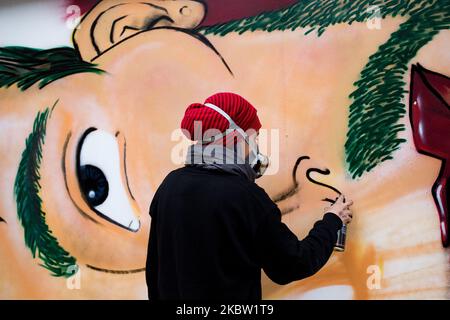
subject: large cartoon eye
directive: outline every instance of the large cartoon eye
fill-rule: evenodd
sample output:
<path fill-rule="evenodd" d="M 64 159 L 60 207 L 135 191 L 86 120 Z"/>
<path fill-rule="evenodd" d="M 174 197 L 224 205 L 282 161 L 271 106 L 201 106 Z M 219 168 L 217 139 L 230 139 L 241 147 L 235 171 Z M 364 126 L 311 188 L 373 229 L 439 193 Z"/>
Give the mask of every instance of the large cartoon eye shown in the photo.
<path fill-rule="evenodd" d="M 77 176 L 81 192 L 85 201 L 94 212 L 103 218 L 119 226 L 131 231 L 135 232 L 140 228 L 140 223 L 138 219 L 135 215 L 121 177 L 121 165 L 119 148 L 117 140 L 114 136 L 107 132 L 91 128 L 84 133 L 84 134 L 78 146 L 77 165 Z"/>

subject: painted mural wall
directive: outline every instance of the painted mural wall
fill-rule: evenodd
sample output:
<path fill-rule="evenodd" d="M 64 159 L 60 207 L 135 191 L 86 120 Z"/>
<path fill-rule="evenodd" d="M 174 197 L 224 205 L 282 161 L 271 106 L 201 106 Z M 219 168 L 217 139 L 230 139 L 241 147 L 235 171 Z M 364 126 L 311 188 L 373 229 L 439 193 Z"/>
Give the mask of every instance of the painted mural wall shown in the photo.
<path fill-rule="evenodd" d="M 0 9 L 0 295 L 0 299 L 106 299 L 111 298 L 146 299 L 145 264 L 150 221 L 148 210 L 153 194 L 167 173 L 183 164 L 173 160 L 186 146 L 177 130 L 186 106 L 223 90 L 241 94 L 256 106 L 269 143 L 263 149 L 272 159 L 271 173 L 258 180 L 283 212 L 283 220 L 301 239 L 321 216 L 326 199 L 341 191 L 354 200 L 354 221 L 349 225 L 345 252 L 335 252 L 326 266 L 315 276 L 280 287 L 263 276 L 263 296 L 268 299 L 396 299 L 403 298 L 448 299 L 450 290 L 449 232 L 450 122 L 450 2 L 442 0 L 418 1 L 267 0 L 263 1 L 108 0 L 96 1 L 1 2 Z"/>

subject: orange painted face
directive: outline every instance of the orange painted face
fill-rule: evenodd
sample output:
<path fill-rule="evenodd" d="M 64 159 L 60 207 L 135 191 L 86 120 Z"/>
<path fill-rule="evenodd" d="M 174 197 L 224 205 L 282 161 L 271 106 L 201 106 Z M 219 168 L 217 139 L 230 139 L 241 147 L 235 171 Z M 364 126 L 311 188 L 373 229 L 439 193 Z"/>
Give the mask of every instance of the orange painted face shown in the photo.
<path fill-rule="evenodd" d="M 146 298 L 147 290 L 143 269 L 145 264 L 150 220 L 148 210 L 153 195 L 161 181 L 169 171 L 181 165 L 176 161 L 182 134 L 176 133 L 185 108 L 192 102 L 201 102 L 215 92 L 229 91 L 241 94 L 255 105 L 264 128 L 277 130 L 259 135 L 261 151 L 271 156 L 272 172 L 258 181 L 286 214 L 283 219 L 299 237 L 305 236 L 313 222 L 321 217 L 326 204 L 320 199 L 336 197 L 335 192 L 312 183 L 306 176 L 306 168 L 330 168 L 331 175 L 312 174 L 312 178 L 336 187 L 354 200 L 355 221 L 349 228 L 347 252 L 334 254 L 329 265 L 313 278 L 281 288 L 264 281 L 265 297 L 284 298 L 330 292 L 326 288 L 332 286 L 354 298 L 396 297 L 396 289 L 418 295 L 425 284 L 432 287 L 428 293 L 437 297 L 445 290 L 424 280 L 410 280 L 406 267 L 417 260 L 435 267 L 421 269 L 425 275 L 433 273 L 438 282 L 445 283 L 447 263 L 440 242 L 432 198 L 427 192 L 439 167 L 438 161 L 416 154 L 409 140 L 396 155 L 396 161 L 387 162 L 360 180 L 352 180 L 347 176 L 343 154 L 348 115 L 344 110 L 361 66 L 373 50 L 379 46 L 400 23 L 400 19 L 386 21 L 383 29 L 373 32 L 369 38 L 364 24 L 332 27 L 322 38 L 305 38 L 303 31 L 287 32 L 232 34 L 225 37 L 208 36 L 207 40 L 190 32 L 169 27 L 129 35 L 124 41 L 110 45 L 94 61 L 104 74 L 80 73 L 60 79 L 41 89 L 34 86 L 22 92 L 14 87 L 0 90 L 1 103 L 7 106 L 0 113 L 2 137 L 0 166 L 3 172 L 0 188 L 11 192 L 2 193 L 0 215 L 8 223 L 0 223 L 0 261 L 0 290 L 1 296 L 26 298 Z M 24 240 L 26 231 L 17 216 L 18 204 L 13 189 L 17 179 L 18 169 L 38 112 L 49 108 L 38 171 L 39 177 L 38 193 L 45 222 L 60 247 L 76 260 L 78 278 L 51 277 L 48 270 L 39 266 L 39 256 L 33 259 Z M 437 57 L 438 48 L 448 46 L 448 34 L 433 41 L 421 54 L 421 59 L 440 71 L 449 67 Z M 366 286 L 369 266 L 379 267 L 383 274 L 384 291 L 372 291 Z M 303 154 L 311 157 L 295 171 L 299 188 L 290 193 L 295 162 Z M 91 50 L 92 40 L 79 40 L 77 44 L 83 54 Z M 266 147 L 264 141 L 267 137 L 275 141 Z M 398 289 L 398 277 L 404 280 Z"/>
<path fill-rule="evenodd" d="M 17 218 L 16 200 L 10 194 L 2 203 L 2 216 L 8 222 L 2 235 L 9 244 L 4 252 L 10 259 L 4 274 L 9 283 L 18 277 L 14 274 L 28 274 L 27 278 L 15 283 L 9 294 L 21 297 L 107 297 L 146 298 L 146 287 L 143 269 L 145 265 L 149 226 L 148 210 L 152 196 L 165 174 L 178 165 L 171 161 L 171 150 L 177 142 L 170 142 L 172 131 L 177 129 L 185 107 L 192 101 L 224 88 L 232 76 L 218 54 L 207 45 L 188 34 L 174 30 L 155 30 L 142 37 L 129 40 L 130 50 L 120 48 L 102 56 L 97 67 L 108 71 L 104 74 L 77 74 L 60 80 L 40 90 L 36 86 L 21 93 L 14 88 L 2 91 L 5 101 L 11 107 L 2 117 L 5 121 L 9 117 L 23 119 L 23 127 L 18 125 L 13 129 L 18 139 L 2 159 L 2 166 L 10 171 L 9 184 L 14 185 L 26 135 L 31 134 L 37 111 L 48 110 L 42 143 L 42 158 L 36 168 L 40 177 L 38 195 L 42 202 L 42 211 L 46 224 L 60 247 L 76 260 L 76 264 L 80 271 L 79 280 L 70 278 L 69 282 L 80 281 L 82 290 L 69 290 L 65 280 L 49 277 L 50 271 L 38 266 L 39 261 L 32 261 L 31 256 L 22 239 L 20 244 L 13 244 L 23 232 L 21 223 Z M 191 51 L 180 59 L 185 47 L 191 47 Z M 42 277 L 49 278 L 43 291 Z M 103 283 L 107 283 L 109 290 L 105 292 Z M 184 77 L 172 76 L 181 72 Z M 139 79 L 134 86 L 132 79 Z M 126 56 L 120 50 L 128 50 Z M 201 66 L 198 59 L 205 61 Z M 206 83 L 200 79 L 210 79 Z"/>

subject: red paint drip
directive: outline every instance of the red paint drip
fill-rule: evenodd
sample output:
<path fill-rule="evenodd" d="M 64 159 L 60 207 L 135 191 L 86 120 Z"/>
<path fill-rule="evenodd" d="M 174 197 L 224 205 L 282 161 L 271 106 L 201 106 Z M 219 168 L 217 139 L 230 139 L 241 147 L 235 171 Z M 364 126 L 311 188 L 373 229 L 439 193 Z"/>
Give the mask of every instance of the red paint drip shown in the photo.
<path fill-rule="evenodd" d="M 432 188 L 432 192 L 439 216 L 442 242 L 444 247 L 449 246 L 449 216 L 450 194 L 450 111 L 449 103 L 450 97 L 450 78 L 443 75 L 426 69 L 419 65 L 413 65 L 411 75 L 410 102 L 410 118 L 413 134 L 414 141 L 417 151 L 427 155 L 441 160 L 442 164 L 439 174 Z"/>

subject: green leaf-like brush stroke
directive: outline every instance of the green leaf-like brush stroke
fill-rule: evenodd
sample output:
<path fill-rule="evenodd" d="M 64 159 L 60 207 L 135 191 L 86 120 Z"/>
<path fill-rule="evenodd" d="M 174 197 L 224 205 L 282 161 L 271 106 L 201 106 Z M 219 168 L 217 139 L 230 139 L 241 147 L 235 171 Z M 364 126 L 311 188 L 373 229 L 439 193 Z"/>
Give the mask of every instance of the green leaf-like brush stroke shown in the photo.
<path fill-rule="evenodd" d="M 45 140 L 47 121 L 52 109 L 46 108 L 43 112 L 39 112 L 35 118 L 32 131 L 27 138 L 25 144 L 25 148 L 22 154 L 15 181 L 14 190 L 18 217 L 24 229 L 24 237 L 25 243 L 30 250 L 34 258 L 38 257 L 42 261 L 41 265 L 50 271 L 54 277 L 68 277 L 74 274 L 77 270 L 76 259 L 60 246 L 57 239 L 54 237 L 45 220 L 45 213 L 42 209 L 42 201 L 40 197 L 40 192 L 41 188 L 39 171 L 42 158 L 42 150 Z"/>
<path fill-rule="evenodd" d="M 23 91 L 29 88 L 37 82 L 40 89 L 57 80 L 73 74 L 89 72 L 90 73 L 102 74 L 104 72 L 97 68 L 94 64 L 81 60 L 78 54 L 73 48 L 65 47 L 54 48 L 46 50 L 15 46 L 9 47 L 0 47 L 0 87 L 9 87 L 15 84 Z"/>
<path fill-rule="evenodd" d="M 349 127 L 345 148 L 348 170 L 353 178 L 359 177 L 385 161 L 393 158 L 393 154 L 405 140 L 399 137 L 399 133 L 405 129 L 404 125 L 397 122 L 406 114 L 406 108 L 402 100 L 406 92 L 404 78 L 408 70 L 408 65 L 420 49 L 428 43 L 440 30 L 450 29 L 450 0 L 320 0 L 302 0 L 286 9 L 262 13 L 256 16 L 199 29 L 203 33 L 223 36 L 231 32 L 244 33 L 258 30 L 265 31 L 307 29 L 305 35 L 315 30 L 320 37 L 329 26 L 341 23 L 351 24 L 355 22 L 366 22 L 373 17 L 375 11 L 369 8 L 379 7 L 380 18 L 402 16 L 409 16 L 408 20 L 400 25 L 399 29 L 392 34 L 388 41 L 379 47 L 377 52 L 370 57 L 368 62 L 360 74 L 360 79 L 353 84 L 357 87 L 350 95 L 353 101 L 350 106 Z"/>

